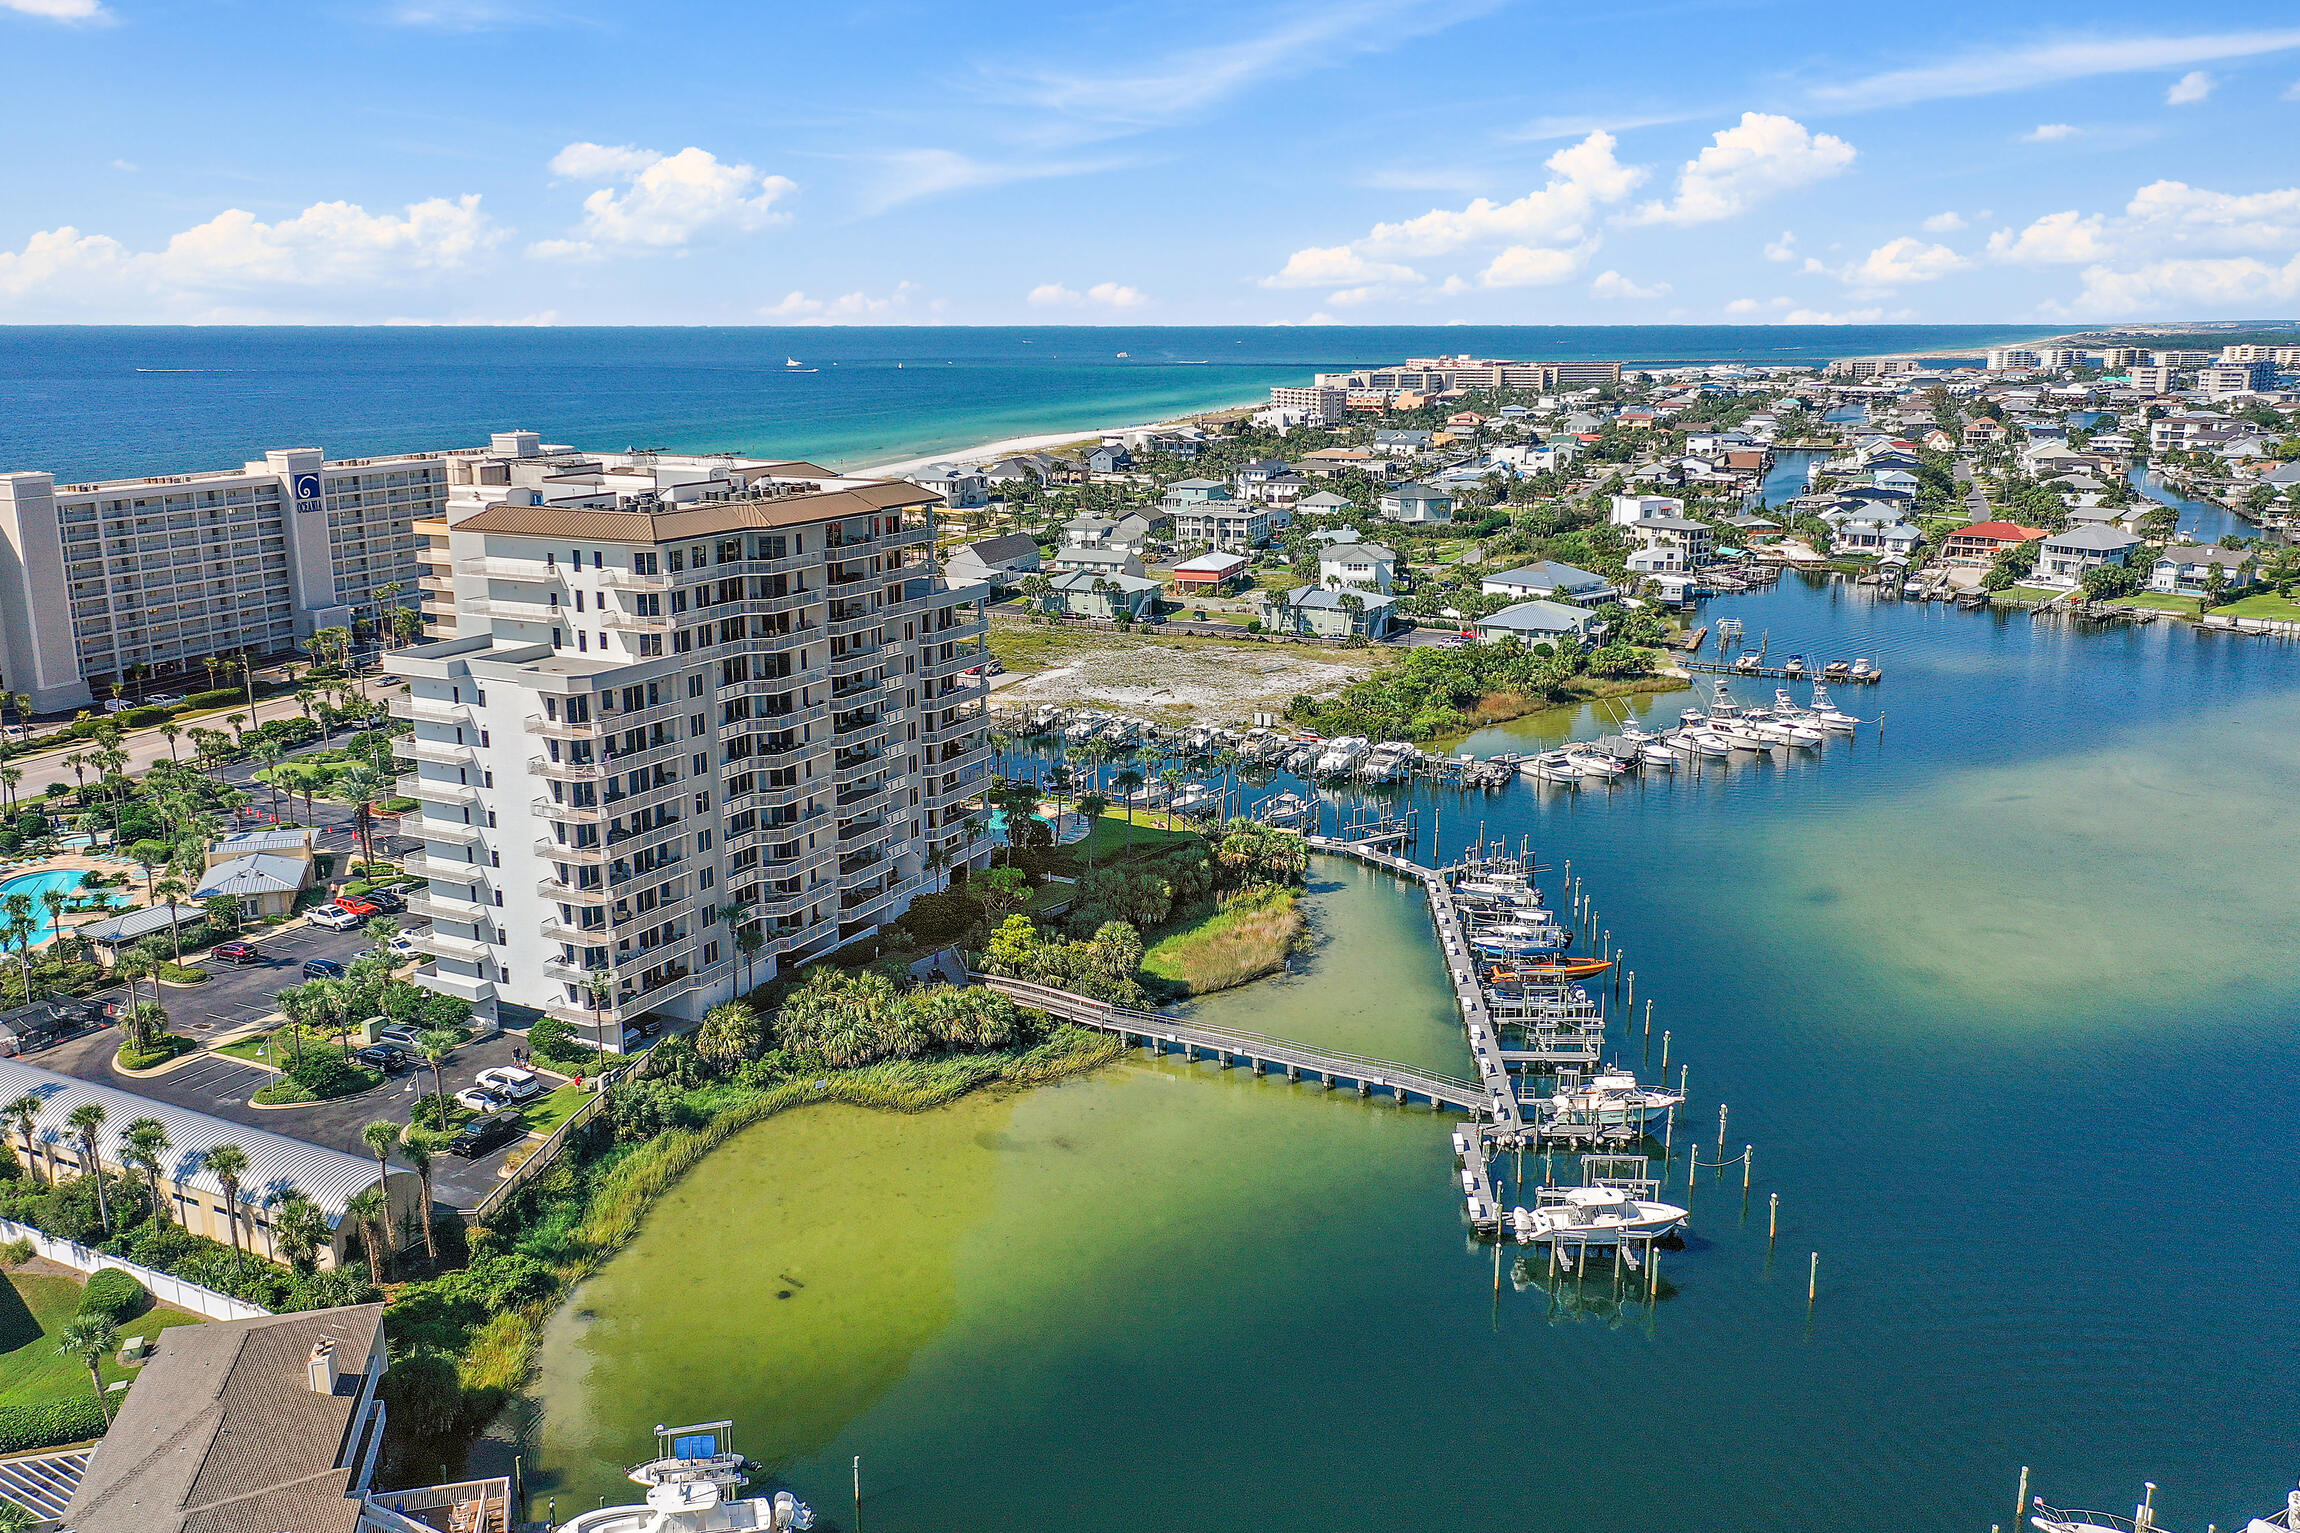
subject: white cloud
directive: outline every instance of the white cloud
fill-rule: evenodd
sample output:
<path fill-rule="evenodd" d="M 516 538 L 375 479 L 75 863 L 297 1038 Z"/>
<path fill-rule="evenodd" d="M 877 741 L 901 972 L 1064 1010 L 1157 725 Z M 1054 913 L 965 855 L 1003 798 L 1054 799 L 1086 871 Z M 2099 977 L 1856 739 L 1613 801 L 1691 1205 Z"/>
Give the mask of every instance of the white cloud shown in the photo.
<path fill-rule="evenodd" d="M 1377 224 L 1359 245 L 1376 254 L 1413 257 L 1445 254 L 1469 245 L 1504 240 L 1552 243 L 1580 240 L 1599 205 L 1621 200 L 1647 177 L 1645 169 L 1620 164 L 1613 153 L 1617 141 L 1602 131 L 1552 155 L 1544 162 L 1552 176 L 1544 186 L 1506 204 L 1479 197 L 1460 210 L 1438 209 L 1402 222 Z"/>
<path fill-rule="evenodd" d="M 2167 259 L 2120 271 L 2102 265 L 2088 268 L 2077 308 L 2087 312 L 2113 315 L 2182 313 L 2288 303 L 2300 298 L 2300 253 L 2278 267 L 2252 257 Z"/>
<path fill-rule="evenodd" d="M 1583 137 L 1596 132 L 1615 134 L 1651 126 L 1671 125 L 1690 120 L 1705 114 L 1689 111 L 1671 111 L 1619 116 L 1543 116 L 1513 130 L 1504 131 L 1498 136 L 1505 141 L 1526 142 Z"/>
<path fill-rule="evenodd" d="M 2300 102 L 2300 81 L 2296 81 L 2280 94 L 2279 100 Z"/>
<path fill-rule="evenodd" d="M 91 312 L 126 318 L 210 313 L 215 300 L 288 290 L 355 297 L 473 267 L 503 238 L 472 194 L 456 199 L 434 198 L 408 205 L 401 214 L 370 213 L 358 204 L 340 201 L 314 204 L 291 217 L 267 224 L 245 210 L 231 209 L 171 237 L 163 249 L 137 254 L 115 239 L 66 227 L 34 233 L 21 251 L 0 251 L 0 299 L 18 312 Z"/>
<path fill-rule="evenodd" d="M 1407 266 L 1368 260 L 1347 245 L 1297 250 L 1290 256 L 1284 268 L 1260 281 L 1264 288 L 1295 288 L 1371 282 L 1422 283 L 1426 278 Z"/>
<path fill-rule="evenodd" d="M 1744 297 L 1729 301 L 1725 306 L 1725 312 L 1730 315 L 1739 316 L 1755 315 L 1770 310 L 1783 310 L 1793 307 L 1793 300 L 1785 297 L 1777 297 L 1765 300 Z"/>
<path fill-rule="evenodd" d="M 1257 31 L 1161 54 L 1127 49 L 1123 68 L 1069 71 L 1056 67 L 1018 68 L 1012 54 L 1002 54 L 985 82 L 1005 107 L 1018 100 L 1065 117 L 1124 128 L 1137 128 L 1187 119 L 1263 82 L 1336 65 L 1354 57 L 1385 51 L 1404 41 L 1447 28 L 1490 11 L 1499 0 L 1488 0 L 1436 10 L 1411 0 L 1339 0 L 1328 5 L 1300 9 Z"/>
<path fill-rule="evenodd" d="M 1669 283 L 1661 282 L 1646 286 L 1640 286 L 1613 270 L 1607 270 L 1591 281 L 1590 290 L 1595 297 L 1630 300 L 1647 300 L 1664 296 L 1672 290 Z"/>
<path fill-rule="evenodd" d="M 1764 199 L 1840 174 L 1857 156 L 1852 144 L 1831 135 L 1812 133 L 1801 124 L 1782 115 L 1745 112 L 1737 126 L 1717 131 L 1711 144 L 1680 168 L 1675 199 L 1646 204 L 1627 222 L 1693 225 L 1735 217 Z"/>
<path fill-rule="evenodd" d="M 700 234 L 718 228 L 753 229 L 788 219 L 772 205 L 795 189 L 795 183 L 780 175 L 764 175 L 747 163 L 722 163 L 711 152 L 691 146 L 671 155 L 636 147 L 579 142 L 567 145 L 549 163 L 554 174 L 567 180 L 622 183 L 598 188 L 584 199 L 584 219 L 574 239 L 541 241 L 530 247 L 530 254 L 550 260 L 597 255 L 604 249 L 676 249 Z"/>
<path fill-rule="evenodd" d="M 1479 279 L 1486 287 L 1514 287 L 1551 285 L 1567 280 L 1581 271 L 1596 248 L 1596 241 L 1591 241 L 1579 246 L 1565 249 L 1528 246 L 1514 246 L 1501 251 L 1481 274 Z"/>
<path fill-rule="evenodd" d="M 127 173 L 136 173 L 141 168 L 136 164 L 123 158 L 115 158 L 109 162 L 112 168 Z"/>
<path fill-rule="evenodd" d="M 2024 49 L 1990 49 L 1943 62 L 1889 71 L 1813 90 L 1815 101 L 1847 109 L 1884 108 L 1931 100 L 2008 92 L 2095 76 L 2151 71 L 2300 49 L 2300 29 L 2172 37 L 2088 38 L 2052 42 Z"/>
<path fill-rule="evenodd" d="M 1914 282 L 1926 282 L 1966 268 L 1972 263 L 1947 247 L 1904 235 L 1886 243 L 1837 274 L 1850 285 L 1863 288 L 1890 288 Z"/>
<path fill-rule="evenodd" d="M 1766 259 L 1778 262 L 1788 262 L 1797 259 L 1796 240 L 1795 232 L 1785 230 L 1777 240 L 1769 242 L 1763 247 L 1763 253 Z"/>
<path fill-rule="evenodd" d="M 1793 325 L 1834 325 L 1867 324 L 1906 317 L 1904 310 L 1891 313 L 1881 308 L 1872 307 L 1847 311 L 1831 312 L 1801 308 L 1792 310 L 1783 316 L 1780 322 Z"/>
<path fill-rule="evenodd" d="M 1952 210 L 1929 216 L 1920 222 L 1920 228 L 1926 232 L 1935 233 L 1945 233 L 1961 231 L 1968 226 L 1964 217 Z"/>
<path fill-rule="evenodd" d="M 110 21 L 114 17 L 96 0 L 0 0 L 0 8 L 25 15 L 66 22 L 83 22 Z"/>
<path fill-rule="evenodd" d="M 861 322 L 884 322 L 905 317 L 910 299 L 916 290 L 913 284 L 903 280 L 885 297 L 873 298 L 861 290 L 831 299 L 812 299 L 802 291 L 792 291 L 776 304 L 760 309 L 762 317 L 806 324 L 841 324 Z"/>
<path fill-rule="evenodd" d="M 897 152 L 877 157 L 883 171 L 863 199 L 866 212 L 878 213 L 912 201 L 960 192 L 987 189 L 1026 181 L 1104 172 L 1121 168 L 1128 162 L 1114 159 L 1023 162 L 985 162 L 948 149 L 930 148 Z"/>
<path fill-rule="evenodd" d="M 1025 299 L 1031 306 L 1044 308 L 1078 308 L 1094 305 L 1118 309 L 1142 307 L 1149 299 L 1134 287 L 1107 281 L 1095 284 L 1082 293 L 1055 282 L 1041 284 L 1031 289 Z"/>
<path fill-rule="evenodd" d="M 2300 187 L 2245 195 L 2219 193 L 2168 180 L 2155 182 L 2138 190 L 2125 209 L 2135 239 L 2161 245 L 2205 245 L 2283 251 L 2300 244 Z"/>
<path fill-rule="evenodd" d="M 2184 75 L 2167 90 L 2166 103 L 2175 106 L 2201 103 L 2210 96 L 2217 82 L 2208 71 L 2194 70 Z"/>
<path fill-rule="evenodd" d="M 1991 233 L 1986 248 L 1991 259 L 2019 264 L 2080 264 L 2105 258 L 2110 252 L 2104 233 L 2104 219 L 2097 214 L 2086 218 L 2073 209 L 2042 216 L 2017 233 L 2010 228 Z"/>
<path fill-rule="evenodd" d="M 2079 130 L 2072 125 L 2064 123 L 2046 123 L 2037 126 L 2021 136 L 2021 141 L 2032 143 L 2046 143 L 2062 141 L 2076 136 Z"/>

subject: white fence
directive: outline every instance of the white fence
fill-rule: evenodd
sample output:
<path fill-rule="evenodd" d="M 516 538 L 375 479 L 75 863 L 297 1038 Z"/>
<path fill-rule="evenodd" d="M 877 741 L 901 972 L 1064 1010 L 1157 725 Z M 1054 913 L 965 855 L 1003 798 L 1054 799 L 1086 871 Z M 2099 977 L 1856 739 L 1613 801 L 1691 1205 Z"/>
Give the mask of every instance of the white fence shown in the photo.
<path fill-rule="evenodd" d="M 112 1268 L 129 1273 L 160 1301 L 215 1319 L 248 1319 L 272 1314 L 268 1309 L 223 1295 L 201 1285 L 49 1235 L 33 1227 L 0 1218 L 0 1241 L 29 1240 L 39 1256 L 86 1273 Z"/>

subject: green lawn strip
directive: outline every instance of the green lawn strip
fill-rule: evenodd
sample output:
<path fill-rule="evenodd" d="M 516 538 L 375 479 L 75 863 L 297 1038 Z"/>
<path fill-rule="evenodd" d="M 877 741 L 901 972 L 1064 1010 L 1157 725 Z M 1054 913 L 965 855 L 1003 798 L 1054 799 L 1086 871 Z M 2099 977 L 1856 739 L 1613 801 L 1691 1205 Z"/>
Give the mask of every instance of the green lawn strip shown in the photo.
<path fill-rule="evenodd" d="M 2212 615 L 2242 617 L 2279 621 L 2300 622 L 2300 602 L 2272 593 L 2263 592 L 2250 595 L 2212 609 Z"/>
<path fill-rule="evenodd" d="M 213 1047 L 210 1052 L 227 1055 L 252 1063 L 284 1068 L 285 1060 L 275 1061 L 268 1051 L 272 1034 L 264 1032 Z"/>
<path fill-rule="evenodd" d="M 529 1131 L 548 1135 L 596 1093 L 589 1084 L 579 1086 L 570 1082 L 534 1100 L 522 1109 L 522 1120 Z"/>
<path fill-rule="evenodd" d="M 2040 602 L 2050 600 L 2067 594 L 2066 590 L 2020 586 L 2016 586 L 1994 593 L 1997 599 L 2009 602 Z"/>
<path fill-rule="evenodd" d="M 2194 616 L 2200 605 L 2199 599 L 2187 596 L 2144 592 L 2112 600 L 2105 604 L 2111 607 L 2158 610 Z"/>
<path fill-rule="evenodd" d="M 11 1273 L 0 1291 L 0 1406 L 39 1405 L 94 1393 L 85 1367 L 78 1358 L 57 1352 L 56 1337 L 73 1316 L 81 1298 L 83 1282 L 67 1275 Z M 155 1336 L 169 1326 L 198 1322 L 198 1316 L 157 1305 L 119 1329 L 120 1338 Z M 106 1384 L 134 1377 L 136 1371 L 107 1358 L 101 1369 Z"/>
<path fill-rule="evenodd" d="M 1199 839 L 1195 830 L 1164 828 L 1169 817 L 1162 813 L 1136 811 L 1130 833 L 1125 811 L 1106 810 L 1087 837 L 1062 847 L 1063 859 L 1071 865 L 1063 871 L 1080 872 L 1090 860 L 1097 867 L 1125 858 L 1129 853 L 1144 855 L 1160 853 L 1171 847 Z"/>
<path fill-rule="evenodd" d="M 1266 889 L 1233 901 L 1227 908 L 1204 907 L 1196 917 L 1171 928 L 1145 951 L 1141 970 L 1162 979 L 1187 985 L 1193 994 L 1228 988 L 1281 969 L 1304 928 L 1296 895 L 1291 889 Z"/>

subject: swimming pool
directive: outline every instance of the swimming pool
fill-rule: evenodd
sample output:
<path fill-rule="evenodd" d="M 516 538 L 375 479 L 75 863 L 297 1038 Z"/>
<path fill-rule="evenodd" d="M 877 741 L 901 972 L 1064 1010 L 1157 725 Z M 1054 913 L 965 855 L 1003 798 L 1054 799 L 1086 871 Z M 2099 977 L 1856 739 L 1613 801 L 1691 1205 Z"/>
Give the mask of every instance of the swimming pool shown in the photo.
<path fill-rule="evenodd" d="M 77 869 L 52 869 L 13 877 L 0 882 L 0 900 L 12 894 L 24 894 L 33 900 L 32 919 L 37 923 L 35 941 L 44 941 L 55 934 L 39 898 L 44 891 L 54 889 L 70 893 L 78 889 L 86 873 Z"/>

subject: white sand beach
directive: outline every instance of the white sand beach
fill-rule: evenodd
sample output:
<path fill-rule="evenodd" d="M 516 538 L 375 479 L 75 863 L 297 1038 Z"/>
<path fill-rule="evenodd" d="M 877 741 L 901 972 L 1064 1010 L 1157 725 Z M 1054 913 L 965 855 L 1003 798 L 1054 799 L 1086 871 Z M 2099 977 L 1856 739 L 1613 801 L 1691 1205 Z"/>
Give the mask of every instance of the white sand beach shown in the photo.
<path fill-rule="evenodd" d="M 1186 416 L 1147 423 L 1126 424 L 1017 437 L 875 465 L 842 470 L 857 476 L 899 477 L 936 463 L 978 464 L 1005 455 L 1043 450 L 1080 442 L 1099 443 L 1103 438 L 1140 430 L 1171 429 L 1195 423 L 1207 415 L 1220 414 L 1254 406 L 1251 400 L 1235 405 L 1215 407 Z"/>

